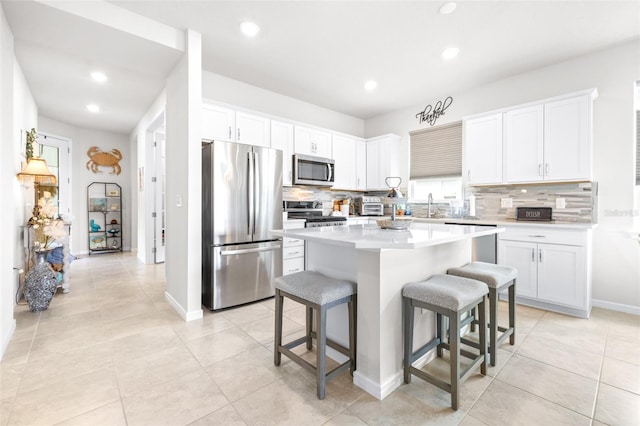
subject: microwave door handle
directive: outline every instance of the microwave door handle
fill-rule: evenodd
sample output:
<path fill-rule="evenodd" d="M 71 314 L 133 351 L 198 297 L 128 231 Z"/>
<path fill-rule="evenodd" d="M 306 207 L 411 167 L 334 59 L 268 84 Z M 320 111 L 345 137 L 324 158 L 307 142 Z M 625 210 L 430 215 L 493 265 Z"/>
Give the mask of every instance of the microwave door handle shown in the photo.
<path fill-rule="evenodd" d="M 332 164 L 328 163 L 327 162 L 328 174 L 328 180 L 326 181 L 330 182 L 332 181 L 333 169 Z"/>

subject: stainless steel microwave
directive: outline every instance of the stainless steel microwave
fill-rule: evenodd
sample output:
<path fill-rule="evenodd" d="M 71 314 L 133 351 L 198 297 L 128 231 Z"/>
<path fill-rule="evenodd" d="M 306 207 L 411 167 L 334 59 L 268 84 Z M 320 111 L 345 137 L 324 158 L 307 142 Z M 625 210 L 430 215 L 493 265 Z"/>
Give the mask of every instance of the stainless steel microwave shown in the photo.
<path fill-rule="evenodd" d="M 334 172 L 335 164 L 334 160 L 326 158 L 297 154 L 293 155 L 293 166 L 294 174 L 293 185 L 333 186 L 334 182 Z"/>

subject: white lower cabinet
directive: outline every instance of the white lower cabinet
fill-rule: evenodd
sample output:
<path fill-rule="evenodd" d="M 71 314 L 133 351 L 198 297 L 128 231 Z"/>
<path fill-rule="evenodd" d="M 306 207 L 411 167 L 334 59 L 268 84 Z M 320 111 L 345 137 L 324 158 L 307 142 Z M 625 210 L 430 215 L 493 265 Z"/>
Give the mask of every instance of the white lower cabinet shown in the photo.
<path fill-rule="evenodd" d="M 283 276 L 298 272 L 305 270 L 305 247 L 304 240 L 285 237 L 283 239 L 283 268 L 282 272 Z M 304 220 L 297 220 L 295 221 L 287 221 L 283 223 L 283 228 L 287 229 L 304 228 Z"/>
<path fill-rule="evenodd" d="M 516 294 L 518 302 L 542 308 L 587 318 L 591 309 L 591 275 L 589 266 L 591 230 L 551 230 L 536 228 L 517 228 L 513 227 L 498 236 L 498 263 L 514 267 L 519 271 L 516 283 Z"/>

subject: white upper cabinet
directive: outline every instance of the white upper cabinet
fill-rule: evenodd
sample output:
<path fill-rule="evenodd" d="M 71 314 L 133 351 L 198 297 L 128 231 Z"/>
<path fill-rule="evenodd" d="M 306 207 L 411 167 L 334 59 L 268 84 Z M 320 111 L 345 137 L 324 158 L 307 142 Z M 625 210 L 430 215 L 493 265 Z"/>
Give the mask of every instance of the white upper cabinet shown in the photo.
<path fill-rule="evenodd" d="M 503 179 L 502 141 L 503 137 L 502 124 L 502 113 L 498 113 L 482 117 L 464 120 L 464 166 L 463 177 L 467 179 L 467 184 L 491 184 L 502 183 Z"/>
<path fill-rule="evenodd" d="M 271 120 L 271 147 L 282 151 L 283 155 L 283 186 L 292 186 L 292 168 L 293 166 L 292 155 L 294 151 L 294 128 L 292 124 L 275 121 Z"/>
<path fill-rule="evenodd" d="M 332 146 L 333 158 L 335 162 L 335 175 L 333 188 L 338 189 L 355 190 L 357 185 L 356 178 L 356 143 L 355 139 L 339 135 L 333 135 L 333 141 Z"/>
<path fill-rule="evenodd" d="M 544 168 L 545 180 L 592 180 L 592 125 L 591 114 L 592 98 L 590 94 L 578 97 L 546 103 L 544 107 L 544 117 L 545 161 Z"/>
<path fill-rule="evenodd" d="M 484 115 L 465 119 L 464 158 L 468 184 L 484 184 L 575 181 L 592 180 L 592 102 L 598 96 L 595 88 L 584 91 L 518 107 L 509 108 L 491 115 Z"/>
<path fill-rule="evenodd" d="M 214 140 L 231 142 L 235 142 L 235 110 L 212 104 L 204 103 L 202 109 L 202 122 L 201 126 L 202 132 L 202 139 L 211 141 Z"/>
<path fill-rule="evenodd" d="M 359 191 L 363 191 L 367 189 L 367 183 L 366 179 L 367 175 L 367 160 L 366 141 L 358 139 L 355 141 L 356 153 L 356 161 L 355 165 L 356 173 L 356 185 L 355 189 Z"/>
<path fill-rule="evenodd" d="M 543 146 L 544 142 L 544 108 L 542 104 L 529 107 L 521 108 L 509 111 L 504 114 L 504 150 L 505 182 L 530 182 L 543 180 L 544 152 Z"/>
<path fill-rule="evenodd" d="M 384 190 L 388 189 L 385 181 L 387 177 L 399 177 L 401 169 L 400 162 L 401 137 L 396 135 L 389 134 L 374 138 L 368 139 L 366 148 L 367 154 L 367 174 L 366 180 L 367 190 Z M 405 186 L 408 183 L 404 182 Z"/>
<path fill-rule="evenodd" d="M 302 154 L 326 158 L 332 158 L 332 137 L 331 133 L 319 130 L 295 125 L 294 149 L 296 154 Z"/>
<path fill-rule="evenodd" d="M 238 111 L 235 115 L 236 131 L 236 142 L 246 144 L 266 147 L 270 147 L 270 121 L 268 118 L 256 115 Z"/>

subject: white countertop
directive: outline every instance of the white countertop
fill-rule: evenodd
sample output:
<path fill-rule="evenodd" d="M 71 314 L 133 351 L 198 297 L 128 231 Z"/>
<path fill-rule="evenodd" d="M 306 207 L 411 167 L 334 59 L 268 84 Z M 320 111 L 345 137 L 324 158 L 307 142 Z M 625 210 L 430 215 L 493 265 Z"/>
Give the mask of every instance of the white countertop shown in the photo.
<path fill-rule="evenodd" d="M 295 238 L 358 249 L 378 250 L 385 249 L 414 249 L 448 243 L 503 232 L 505 228 L 491 227 L 448 225 L 432 223 L 420 223 L 414 222 L 409 230 L 391 230 L 381 229 L 375 224 L 328 227 L 288 229 L 271 231 L 273 236 Z"/>
<path fill-rule="evenodd" d="M 491 219 L 469 218 L 458 218 L 448 217 L 428 218 L 412 216 L 406 216 L 413 218 L 414 222 L 423 223 L 440 223 L 438 224 L 451 223 L 469 225 L 488 225 L 526 227 L 535 227 L 561 229 L 587 230 L 596 228 L 599 225 L 596 223 L 578 222 L 558 222 L 554 221 L 550 222 L 518 221 L 514 219 Z M 377 219 L 388 218 L 391 216 L 349 216 L 348 219 Z"/>

